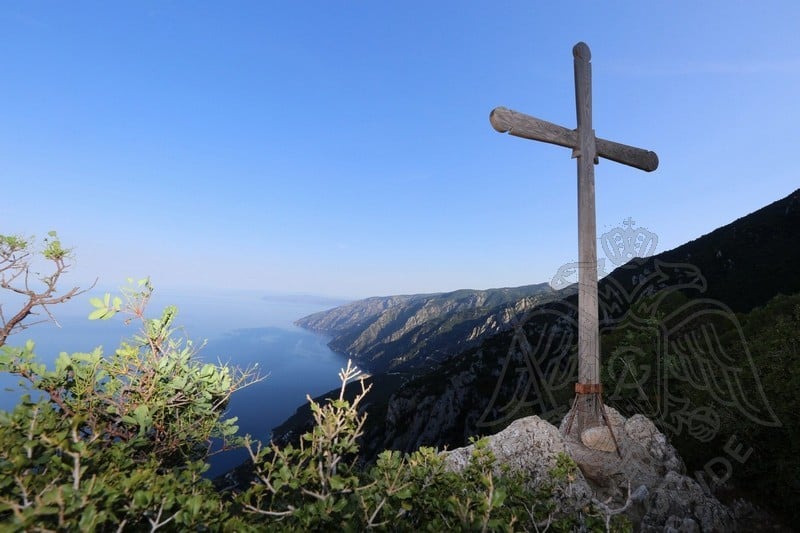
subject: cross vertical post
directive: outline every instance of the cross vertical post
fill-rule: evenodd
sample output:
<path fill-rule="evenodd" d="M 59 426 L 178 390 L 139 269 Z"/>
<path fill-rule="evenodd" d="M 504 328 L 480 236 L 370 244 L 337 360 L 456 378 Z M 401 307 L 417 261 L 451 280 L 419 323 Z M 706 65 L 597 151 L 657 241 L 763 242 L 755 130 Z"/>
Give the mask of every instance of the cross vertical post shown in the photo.
<path fill-rule="evenodd" d="M 578 145 L 573 151 L 573 157 L 578 158 L 578 246 L 579 250 L 578 339 L 579 374 L 577 382 L 581 385 L 599 385 L 599 336 L 597 278 L 596 225 L 594 166 L 597 162 L 596 157 L 595 135 L 592 125 L 591 53 L 587 45 L 581 42 L 575 45 L 573 49 Z M 598 422 L 598 412 L 593 398 L 576 389 L 579 421 L 579 428 L 585 428 Z"/>
<path fill-rule="evenodd" d="M 600 443 L 596 449 L 607 451 L 619 450 L 604 409 L 600 379 L 599 327 L 598 312 L 595 192 L 594 167 L 601 157 L 650 172 L 658 167 L 658 156 L 653 152 L 596 137 L 592 123 L 591 51 L 585 43 L 580 42 L 573 47 L 577 124 L 577 128 L 573 130 L 501 107 L 493 109 L 489 121 L 498 132 L 572 148 L 572 157 L 577 158 L 578 176 L 578 243 L 579 247 L 578 340 L 578 382 L 575 387 L 576 394 L 566 427 L 568 435 L 576 418 L 581 441 L 589 447 L 593 446 L 586 437 L 586 431 L 604 422 L 608 427 L 613 447 L 609 447 L 608 443 Z"/>

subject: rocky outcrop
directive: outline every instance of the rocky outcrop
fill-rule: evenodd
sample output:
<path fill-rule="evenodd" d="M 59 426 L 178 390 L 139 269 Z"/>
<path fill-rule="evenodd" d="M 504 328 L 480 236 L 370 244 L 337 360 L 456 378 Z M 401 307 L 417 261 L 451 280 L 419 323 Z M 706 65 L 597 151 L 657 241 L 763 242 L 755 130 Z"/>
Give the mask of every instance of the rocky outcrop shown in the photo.
<path fill-rule="evenodd" d="M 497 460 L 497 465 L 507 465 L 513 470 L 523 473 L 530 489 L 547 482 L 552 478 L 551 471 L 556 468 L 558 455 L 562 453 L 569 453 L 566 442 L 556 427 L 536 416 L 531 416 L 516 420 L 503 431 L 488 438 L 488 448 Z M 583 475 L 579 474 L 569 487 L 570 500 L 562 502 L 562 510 L 566 512 L 580 509 L 590 502 L 593 495 L 591 488 Z M 455 471 L 463 471 L 468 464 L 475 446 L 471 445 L 443 453 L 447 467 Z"/>
<path fill-rule="evenodd" d="M 564 493 L 567 497 L 558 503 L 564 513 L 577 512 L 590 503 L 609 515 L 622 511 L 632 521 L 637 531 L 714 532 L 728 532 L 737 530 L 736 516 L 733 511 L 703 489 L 701 485 L 686 475 L 682 460 L 664 436 L 648 418 L 638 415 L 626 419 L 610 407 L 606 409 L 621 453 L 588 449 L 577 436 L 564 436 L 564 421 L 560 429 L 536 416 L 518 419 L 502 431 L 488 438 L 488 448 L 496 456 L 498 466 L 504 464 L 515 470 L 523 472 L 532 489 L 550 479 L 560 453 L 566 453 L 575 461 L 580 469 Z M 473 446 L 467 446 L 446 453 L 446 465 L 455 470 L 462 470 L 468 462 Z"/>

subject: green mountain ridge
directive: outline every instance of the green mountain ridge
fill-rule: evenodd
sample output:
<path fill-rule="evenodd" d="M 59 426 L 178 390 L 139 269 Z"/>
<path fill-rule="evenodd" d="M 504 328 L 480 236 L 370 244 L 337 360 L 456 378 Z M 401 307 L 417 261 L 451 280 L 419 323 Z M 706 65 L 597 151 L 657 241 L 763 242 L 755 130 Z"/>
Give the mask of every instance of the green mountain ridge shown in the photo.
<path fill-rule="evenodd" d="M 416 295 L 371 299 L 375 312 L 367 313 L 357 302 L 298 321 L 299 325 L 335 334 L 330 347 L 354 358 L 374 372 L 372 397 L 365 408 L 369 415 L 361 452 L 367 461 L 386 448 L 410 452 L 424 445 L 451 448 L 463 446 L 471 436 L 496 433 L 516 419 L 533 413 L 557 421 L 569 407 L 576 379 L 577 297 L 573 286 L 560 293 L 538 286 L 542 291 L 525 304 L 515 308 L 514 289 L 507 291 L 508 298 L 490 310 L 470 302 L 470 291 L 464 291 L 464 305 L 428 305 L 441 295 Z M 767 345 L 752 323 L 767 324 L 764 314 L 773 314 L 776 322 L 791 320 L 791 304 L 772 304 L 775 297 L 800 293 L 800 189 L 780 200 L 676 248 L 645 258 L 635 258 L 600 280 L 599 287 L 603 364 L 627 343 L 647 354 L 645 322 L 680 315 L 677 311 L 705 306 L 699 316 L 723 316 L 703 323 L 689 320 L 682 327 L 687 339 L 717 326 L 721 353 L 745 370 L 755 363 L 756 376 L 742 374 L 755 399 L 761 393 L 758 372 L 777 377 L 765 352 L 748 352 L 748 342 L 759 348 Z M 780 420 L 784 426 L 737 425 L 735 408 L 723 405 L 696 386 L 683 392 L 709 403 L 720 436 L 726 431 L 751 437 L 747 442 L 756 449 L 769 448 L 777 458 L 783 453 L 787 431 L 797 431 L 791 420 Z M 686 437 L 703 433 L 691 423 L 673 436 L 681 442 L 693 468 L 708 460 L 703 453 L 720 452 L 726 443 L 716 441 L 713 448 Z M 277 441 L 290 441 L 308 427 L 307 407 L 301 407 L 291 419 L 273 430 Z M 796 487 L 772 496 L 784 512 L 793 507 L 785 501 L 800 501 Z M 742 469 L 766 495 L 779 490 L 753 472 L 752 465 Z M 641 364 L 662 365 L 657 352 Z M 781 398 L 768 395 L 764 400 L 775 403 Z M 467 329 L 478 334 L 468 343 Z M 766 383 L 763 388 L 774 392 L 774 383 Z M 447 346 L 448 338 L 463 340 Z M 495 324 L 489 317 L 506 317 Z M 792 411 L 780 409 L 785 419 Z M 481 331 L 477 324 L 492 325 Z"/>
<path fill-rule="evenodd" d="M 475 344 L 485 337 L 508 328 L 511 322 L 529 310 L 545 302 L 561 298 L 575 289 L 556 291 L 545 283 L 520 287 L 479 290 L 465 289 L 444 293 L 374 297 L 350 303 L 331 310 L 310 315 L 295 322 L 298 326 L 333 337 L 328 346 L 333 350 L 347 355 L 371 372 L 395 371 L 399 372 L 429 368 Z"/>

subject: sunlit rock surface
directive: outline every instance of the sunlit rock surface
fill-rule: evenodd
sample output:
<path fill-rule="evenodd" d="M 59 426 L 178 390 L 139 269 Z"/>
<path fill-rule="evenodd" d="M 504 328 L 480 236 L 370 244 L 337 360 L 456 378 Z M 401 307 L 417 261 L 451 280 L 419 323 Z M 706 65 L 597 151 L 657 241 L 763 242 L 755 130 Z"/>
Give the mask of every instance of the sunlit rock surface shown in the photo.
<path fill-rule="evenodd" d="M 686 475 L 683 462 L 666 438 L 648 418 L 638 415 L 626 419 L 613 409 L 607 407 L 607 414 L 620 449 L 620 456 L 615 449 L 604 451 L 586 447 L 579 437 L 564 437 L 562 430 L 536 416 L 518 419 L 502 431 L 488 438 L 488 446 L 499 462 L 524 473 L 532 488 L 548 479 L 560 452 L 566 453 L 578 464 L 580 471 L 570 485 L 567 498 L 559 503 L 565 512 L 578 511 L 590 502 L 603 509 L 613 510 L 623 508 L 638 531 L 705 531 L 726 532 L 739 530 L 734 512 L 709 493 L 696 481 Z M 462 470 L 468 462 L 472 446 L 445 452 L 447 465 L 455 470 Z M 607 437 L 608 428 L 595 428 L 593 436 Z"/>

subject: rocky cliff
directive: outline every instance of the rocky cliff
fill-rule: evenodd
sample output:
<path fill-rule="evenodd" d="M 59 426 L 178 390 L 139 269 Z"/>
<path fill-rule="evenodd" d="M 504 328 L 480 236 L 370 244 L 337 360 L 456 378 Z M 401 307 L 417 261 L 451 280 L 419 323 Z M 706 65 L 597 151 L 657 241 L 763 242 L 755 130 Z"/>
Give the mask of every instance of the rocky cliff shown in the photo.
<path fill-rule="evenodd" d="M 408 295 L 369 298 L 305 317 L 296 322 L 298 326 L 332 336 L 329 346 L 333 350 L 347 355 L 372 372 L 391 371 L 428 370 L 443 360 L 474 345 L 483 338 L 507 329 L 514 319 L 540 304 L 569 294 L 573 290 L 555 291 L 547 283 L 520 287 L 482 290 L 461 290 L 447 293 Z"/>

